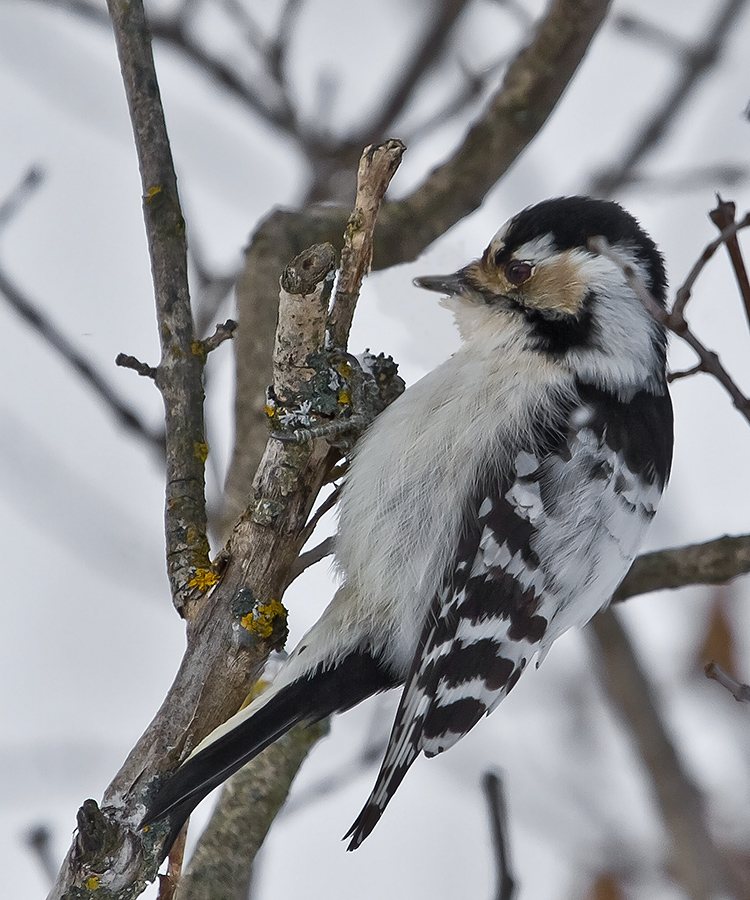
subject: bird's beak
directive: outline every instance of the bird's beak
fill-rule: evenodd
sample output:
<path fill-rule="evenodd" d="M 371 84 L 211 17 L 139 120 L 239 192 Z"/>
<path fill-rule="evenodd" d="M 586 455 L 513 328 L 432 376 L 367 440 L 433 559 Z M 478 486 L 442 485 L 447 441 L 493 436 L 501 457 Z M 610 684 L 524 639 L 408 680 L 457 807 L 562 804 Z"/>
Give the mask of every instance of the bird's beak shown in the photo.
<path fill-rule="evenodd" d="M 466 269 L 463 268 L 452 274 L 446 275 L 432 275 L 417 277 L 412 282 L 418 287 L 441 293 L 447 296 L 458 295 L 465 293 L 468 287 L 466 279 Z"/>

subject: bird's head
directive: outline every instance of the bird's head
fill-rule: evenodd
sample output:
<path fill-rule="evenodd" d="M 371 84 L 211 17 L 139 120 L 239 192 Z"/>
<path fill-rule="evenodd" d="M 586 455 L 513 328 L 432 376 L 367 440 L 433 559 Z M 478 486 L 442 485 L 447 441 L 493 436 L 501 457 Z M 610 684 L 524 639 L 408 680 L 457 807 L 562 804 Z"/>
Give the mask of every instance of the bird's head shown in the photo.
<path fill-rule="evenodd" d="M 628 212 L 614 202 L 582 197 L 550 199 L 521 211 L 498 231 L 481 257 L 448 276 L 427 276 L 415 279 L 416 285 L 445 294 L 444 305 L 452 310 L 465 341 L 481 341 L 500 350 L 510 341 L 521 341 L 525 346 L 574 369 L 583 378 L 611 388 L 614 382 L 643 386 L 655 380 L 663 384 L 666 339 L 662 328 L 644 309 L 617 264 L 588 248 L 590 239 L 600 235 L 635 269 L 658 302 L 664 304 L 667 284 L 663 260 L 655 244 Z"/>

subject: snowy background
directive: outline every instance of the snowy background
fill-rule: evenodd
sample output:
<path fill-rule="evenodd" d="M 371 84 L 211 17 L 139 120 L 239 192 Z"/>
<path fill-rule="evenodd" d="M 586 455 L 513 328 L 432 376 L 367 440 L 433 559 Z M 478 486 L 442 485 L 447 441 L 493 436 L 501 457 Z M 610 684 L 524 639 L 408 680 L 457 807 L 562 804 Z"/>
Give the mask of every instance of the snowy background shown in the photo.
<path fill-rule="evenodd" d="M 0 539 L 5 546 L 0 651 L 0 891 L 16 900 L 43 897 L 50 883 L 26 842 L 30 828 L 49 827 L 56 863 L 68 848 L 80 802 L 100 795 L 160 703 L 182 656 L 183 628 L 170 603 L 163 559 L 163 481 L 158 461 L 144 443 L 123 432 L 107 407 L 0 297 L 3 390 L 0 396 Z M 375 833 L 356 854 L 346 854 L 340 841 L 370 790 L 377 768 L 357 763 L 363 747 L 385 737 L 396 696 L 373 700 L 335 722 L 332 736 L 317 746 L 295 782 L 289 809 L 275 825 L 258 865 L 254 897 L 491 897 L 494 878 L 487 813 L 479 781 L 488 768 L 502 771 L 508 796 L 512 860 L 522 900 L 585 899 L 598 875 L 613 872 L 628 897 L 668 900 L 682 896 L 665 871 L 666 836 L 629 736 L 608 706 L 583 635 L 570 634 L 556 644 L 541 670 L 528 672 L 502 707 L 447 755 L 417 762 Z M 158 347 L 136 159 L 113 40 L 106 29 L 51 2 L 4 0 L 0 4 L 0 201 L 11 194 L 31 164 L 43 169 L 43 181 L 0 232 L 0 268 L 44 311 L 154 430 L 160 426 L 161 401 L 151 382 L 112 365 L 121 350 L 156 364 Z M 680 73 L 676 55 L 661 44 L 628 36 L 608 22 L 548 125 L 476 213 L 446 234 L 416 263 L 371 275 L 363 293 L 349 346 L 392 353 L 410 384 L 456 349 L 457 335 L 436 297 L 411 286 L 414 275 L 451 271 L 478 255 L 504 220 L 537 199 L 585 191 L 594 174 L 616 162 Z M 621 609 L 688 770 L 707 794 L 708 815 L 720 842 L 733 855 L 750 858 L 750 713 L 699 671 L 700 649 L 719 603 L 728 620 L 740 678 L 750 679 L 750 609 L 747 579 L 721 592 L 697 588 L 633 599 Z M 185 62 L 175 50 L 156 44 L 156 60 L 190 236 L 212 273 L 233 274 L 255 223 L 274 206 L 298 204 L 306 189 L 307 167 L 298 148 Z M 750 207 L 750 124 L 743 113 L 750 99 L 750 5 L 745 5 L 716 64 L 640 171 L 648 178 L 617 193 L 664 250 L 672 284 L 678 285 L 716 230 L 707 217 L 716 189 L 737 202 L 739 216 Z M 750 430 L 716 382 L 702 375 L 675 384 L 676 454 L 671 486 L 650 537 L 652 549 L 750 531 Z M 432 7 L 416 0 L 309 0 L 296 23 L 288 74 L 303 115 L 316 117 L 316 84 L 357 67 L 358 84 L 343 79 L 325 114 L 327 128 L 339 136 L 374 108 Z M 404 133 L 429 115 L 466 66 L 479 70 L 514 50 L 524 33 L 524 20 L 499 2 L 469 3 L 449 53 L 403 116 Z M 694 329 L 721 357 L 746 392 L 750 391 L 750 336 L 725 252 L 703 273 L 688 311 Z M 212 356 L 209 375 L 210 489 L 216 500 L 232 448 L 232 346 L 227 343 Z M 612 13 L 640 15 L 681 41 L 698 42 L 718 13 L 716 0 L 618 0 Z M 394 197 L 407 192 L 458 143 L 476 107 L 411 145 L 392 187 Z M 315 619 L 332 592 L 325 562 L 297 581 L 285 599 L 291 612 L 291 645 Z M 201 40 L 241 61 L 218 5 L 198 23 Z M 278 4 L 256 2 L 255 17 L 272 32 Z M 671 368 L 692 366 L 691 352 L 673 341 Z M 333 776 L 342 785 L 324 794 L 315 787 Z M 365 48 L 352 39 L 361 29 L 370 36 Z M 234 313 L 230 296 L 215 320 Z M 523 1 L 523 9 L 538 15 L 541 3 Z"/>

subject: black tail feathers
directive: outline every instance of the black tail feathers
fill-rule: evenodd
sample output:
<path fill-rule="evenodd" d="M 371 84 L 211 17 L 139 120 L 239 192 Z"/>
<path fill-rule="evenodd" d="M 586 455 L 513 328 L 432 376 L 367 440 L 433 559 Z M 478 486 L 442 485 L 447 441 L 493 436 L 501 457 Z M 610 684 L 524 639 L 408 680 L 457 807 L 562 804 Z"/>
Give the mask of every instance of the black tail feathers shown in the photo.
<path fill-rule="evenodd" d="M 317 721 L 335 712 L 348 709 L 374 693 L 395 686 L 400 682 L 367 652 L 360 651 L 348 656 L 333 668 L 324 669 L 319 666 L 309 677 L 301 678 L 282 688 L 252 715 L 185 762 L 163 785 L 150 802 L 140 827 L 145 827 L 165 818 L 169 819 L 170 833 L 163 847 L 162 858 L 167 856 L 182 827 L 192 811 L 211 791 L 298 723 Z"/>

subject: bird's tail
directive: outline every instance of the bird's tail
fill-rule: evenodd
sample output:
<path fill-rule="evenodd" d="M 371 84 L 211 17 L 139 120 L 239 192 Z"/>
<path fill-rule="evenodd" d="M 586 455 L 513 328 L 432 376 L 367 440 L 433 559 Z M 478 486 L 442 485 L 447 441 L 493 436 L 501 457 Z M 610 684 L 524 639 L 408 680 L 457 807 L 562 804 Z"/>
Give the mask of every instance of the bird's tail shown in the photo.
<path fill-rule="evenodd" d="M 335 712 L 347 709 L 374 693 L 395 686 L 397 680 L 367 652 L 361 650 L 351 654 L 329 669 L 319 666 L 310 674 L 278 688 L 259 698 L 209 735 L 165 783 L 149 803 L 147 813 L 141 823 L 142 828 L 164 818 L 169 818 L 170 832 L 163 848 L 163 857 L 167 855 L 182 827 L 194 808 L 216 787 L 298 723 L 317 721 Z"/>

